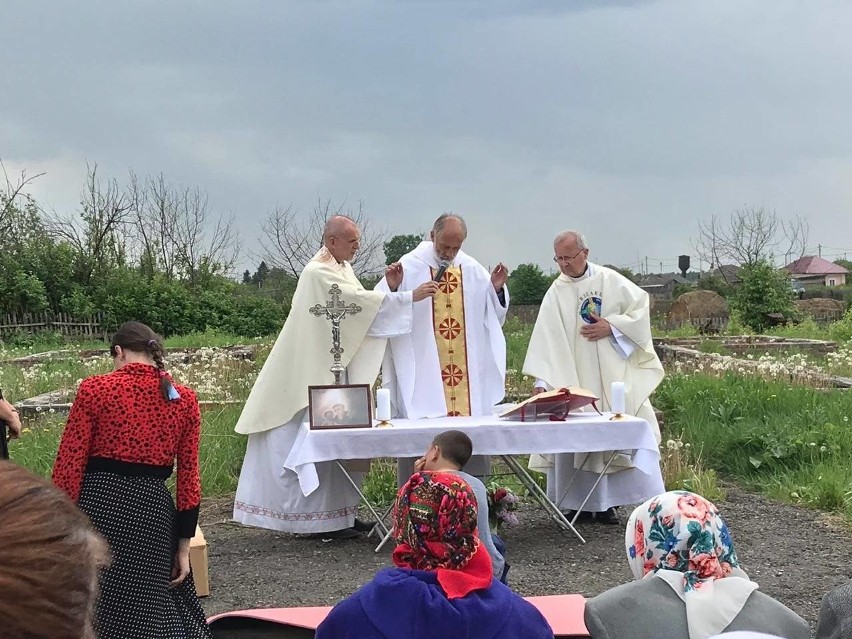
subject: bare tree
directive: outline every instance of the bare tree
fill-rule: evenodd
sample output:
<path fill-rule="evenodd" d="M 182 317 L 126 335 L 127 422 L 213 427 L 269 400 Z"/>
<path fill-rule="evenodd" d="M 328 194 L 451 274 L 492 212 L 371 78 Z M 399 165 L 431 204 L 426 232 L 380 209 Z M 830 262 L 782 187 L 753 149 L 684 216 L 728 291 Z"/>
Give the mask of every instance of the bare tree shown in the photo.
<path fill-rule="evenodd" d="M 787 261 L 791 256 L 798 257 L 804 255 L 808 240 L 809 228 L 806 220 L 799 216 L 786 220 L 780 218 L 775 211 L 768 211 L 763 208 L 749 208 L 735 211 L 726 221 L 714 215 L 708 219 L 699 221 L 699 235 L 694 245 L 700 259 L 711 264 L 711 268 L 728 264 L 752 266 L 763 260 L 772 261 L 777 256 L 783 256 Z M 722 270 L 722 277 L 727 280 L 727 274 Z"/>
<path fill-rule="evenodd" d="M 143 184 L 132 172 L 128 192 L 135 223 L 140 265 L 150 274 L 160 270 L 168 280 L 180 278 L 195 286 L 205 283 L 209 276 L 229 273 L 237 260 L 240 248 L 240 239 L 233 225 L 234 217 L 215 216 L 210 210 L 207 195 L 198 189 L 176 187 L 168 182 L 162 174 L 146 178 Z"/>
<path fill-rule="evenodd" d="M 240 241 L 234 226 L 234 215 L 224 218 L 221 214 L 214 218 L 208 207 L 208 197 L 198 189 L 185 189 L 176 196 L 177 210 L 176 224 L 173 230 L 173 242 L 176 248 L 176 259 L 184 277 L 194 286 L 201 284 L 210 276 L 230 273 L 237 260 L 240 248 Z"/>
<path fill-rule="evenodd" d="M 261 251 L 256 257 L 263 259 L 289 276 L 296 278 L 323 243 L 323 230 L 328 219 L 335 215 L 346 215 L 356 223 L 361 232 L 360 247 L 352 262 L 353 269 L 359 278 L 376 274 L 383 264 L 383 247 L 388 235 L 387 229 L 378 228 L 365 212 L 360 201 L 357 210 L 344 210 L 345 203 L 335 207 L 331 201 L 318 199 L 313 211 L 304 219 L 300 219 L 299 213 L 291 207 L 285 209 L 277 208 L 269 214 L 261 226 L 262 234 L 259 240 Z"/>
<path fill-rule="evenodd" d="M 88 285 L 96 272 L 102 272 L 111 266 L 125 262 L 126 256 L 126 226 L 130 220 L 130 198 L 119 186 L 114 178 L 103 184 L 98 177 L 96 164 L 87 166 L 87 180 L 82 196 L 79 218 L 72 215 L 61 216 L 54 213 L 46 218 L 46 229 L 55 238 L 69 243 L 77 253 L 81 280 Z"/>
<path fill-rule="evenodd" d="M 31 176 L 27 176 L 26 170 L 22 170 L 14 183 L 8 174 L 2 160 L 0 160 L 0 170 L 2 170 L 4 181 L 4 186 L 2 191 L 0 191 L 0 238 L 7 236 L 11 229 L 13 215 L 14 211 L 18 206 L 15 201 L 21 198 L 25 198 L 28 205 L 32 203 L 31 197 L 23 192 L 25 188 L 35 180 L 45 174 L 44 172 Z"/>

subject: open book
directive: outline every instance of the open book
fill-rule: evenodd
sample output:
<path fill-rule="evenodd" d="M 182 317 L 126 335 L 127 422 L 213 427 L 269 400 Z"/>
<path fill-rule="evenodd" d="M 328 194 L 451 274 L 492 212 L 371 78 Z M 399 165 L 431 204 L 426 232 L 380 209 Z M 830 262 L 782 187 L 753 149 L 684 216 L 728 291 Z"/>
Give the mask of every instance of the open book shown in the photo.
<path fill-rule="evenodd" d="M 590 405 L 599 413 L 596 403 L 599 399 L 595 394 L 585 389 L 578 387 L 563 388 L 565 387 L 534 395 L 500 414 L 499 417 L 512 420 L 531 421 L 546 415 L 558 419 L 562 419 L 571 411 Z"/>

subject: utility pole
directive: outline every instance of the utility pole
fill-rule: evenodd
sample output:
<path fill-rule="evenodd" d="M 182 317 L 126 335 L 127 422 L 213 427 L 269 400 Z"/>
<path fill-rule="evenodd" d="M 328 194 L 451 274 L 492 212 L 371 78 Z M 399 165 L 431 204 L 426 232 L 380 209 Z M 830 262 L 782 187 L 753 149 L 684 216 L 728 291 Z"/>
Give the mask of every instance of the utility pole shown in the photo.
<path fill-rule="evenodd" d="M 818 256 L 821 257 L 821 245 L 822 244 L 818 245 Z"/>
<path fill-rule="evenodd" d="M 646 256 L 645 261 L 645 274 L 647 275 L 649 272 L 649 265 L 648 267 L 649 260 L 648 256 Z"/>

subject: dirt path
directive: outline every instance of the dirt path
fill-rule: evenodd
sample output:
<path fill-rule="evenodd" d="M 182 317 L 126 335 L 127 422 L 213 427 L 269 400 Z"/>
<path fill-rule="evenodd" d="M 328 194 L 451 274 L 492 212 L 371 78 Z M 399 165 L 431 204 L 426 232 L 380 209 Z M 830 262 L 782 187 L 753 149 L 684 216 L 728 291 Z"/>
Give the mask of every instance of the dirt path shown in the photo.
<path fill-rule="evenodd" d="M 231 499 L 219 499 L 204 506 L 201 522 L 209 545 L 211 596 L 202 601 L 208 614 L 242 608 L 332 605 L 368 581 L 377 570 L 390 564 L 390 544 L 376 555 L 372 539 L 327 542 L 245 527 L 229 522 Z M 846 525 L 817 512 L 775 502 L 730 486 L 727 501 L 717 504 L 729 525 L 742 565 L 763 591 L 782 602 L 814 624 L 823 593 L 852 577 L 852 532 Z M 583 546 L 575 537 L 560 533 L 540 508 L 524 505 L 520 511 L 521 526 L 505 531 L 510 586 L 523 595 L 575 593 L 591 596 L 632 579 L 624 555 L 624 526 L 605 526 L 588 523 L 579 527 L 588 542 Z M 630 509 L 621 508 L 621 520 L 625 523 Z"/>

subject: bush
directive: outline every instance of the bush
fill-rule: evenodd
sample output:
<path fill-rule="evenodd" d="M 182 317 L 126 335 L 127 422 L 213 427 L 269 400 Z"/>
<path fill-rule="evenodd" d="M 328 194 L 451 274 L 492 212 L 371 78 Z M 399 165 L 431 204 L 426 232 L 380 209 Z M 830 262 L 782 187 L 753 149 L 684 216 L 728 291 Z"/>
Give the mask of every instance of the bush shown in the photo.
<path fill-rule="evenodd" d="M 507 284 L 511 294 L 511 300 L 513 304 L 522 305 L 540 304 L 545 294 L 553 281 L 552 277 L 544 273 L 538 265 L 532 264 L 521 264 L 512 271 Z"/>
<path fill-rule="evenodd" d="M 826 298 L 844 301 L 848 307 L 852 307 L 852 286 L 849 285 L 841 287 L 826 287 L 824 286 L 811 288 L 807 288 L 802 295 L 802 299 Z"/>
<path fill-rule="evenodd" d="M 793 293 L 790 287 L 787 274 L 767 262 L 759 262 L 755 264 L 743 266 L 740 272 L 741 283 L 731 299 L 731 305 L 740 315 L 744 323 L 756 332 L 764 331 L 769 325 L 768 315 L 780 313 L 786 317 L 791 317 L 793 312 Z"/>
<path fill-rule="evenodd" d="M 849 309 L 841 319 L 829 325 L 828 330 L 829 334 L 833 340 L 843 343 L 852 340 L 852 309 Z"/>

